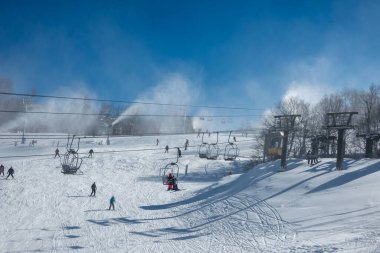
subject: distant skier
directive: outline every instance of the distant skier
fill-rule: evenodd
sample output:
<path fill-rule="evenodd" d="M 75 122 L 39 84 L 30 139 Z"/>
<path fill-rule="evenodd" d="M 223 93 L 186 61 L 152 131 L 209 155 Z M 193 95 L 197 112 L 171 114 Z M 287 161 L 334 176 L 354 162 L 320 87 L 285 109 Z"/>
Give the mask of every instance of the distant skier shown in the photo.
<path fill-rule="evenodd" d="M 59 151 L 58 147 L 55 151 L 55 157 L 54 157 L 55 159 L 58 155 L 60 157 Z"/>
<path fill-rule="evenodd" d="M 167 144 L 165 148 L 165 153 L 168 153 L 169 147 Z"/>
<path fill-rule="evenodd" d="M 236 142 L 236 137 L 234 135 L 233 138 L 234 142 Z"/>
<path fill-rule="evenodd" d="M 189 145 L 189 141 L 190 140 L 186 139 L 185 146 L 185 150 L 187 150 L 187 148 Z"/>
<path fill-rule="evenodd" d="M 0 168 L 0 175 L 1 173 L 3 177 L 4 176 L 4 172 L 5 168 L 1 163 Z"/>
<path fill-rule="evenodd" d="M 177 148 L 177 153 L 178 157 L 182 157 L 180 148 Z"/>
<path fill-rule="evenodd" d="M 307 160 L 308 164 L 310 164 L 311 158 L 311 151 L 309 150 L 306 155 Z"/>
<path fill-rule="evenodd" d="M 173 189 L 174 191 L 178 191 L 179 189 L 178 188 L 177 179 L 174 175 L 173 177 Z"/>
<path fill-rule="evenodd" d="M 91 186 L 92 191 L 90 195 L 90 196 L 94 196 L 95 198 L 97 187 L 95 183 L 95 181 Z"/>
<path fill-rule="evenodd" d="M 173 177 L 172 173 L 169 173 L 167 180 L 168 187 L 167 191 L 168 189 L 168 191 L 173 189 L 174 179 L 174 175 Z"/>
<path fill-rule="evenodd" d="M 312 164 L 316 164 L 319 163 L 318 158 L 317 150 L 314 154 L 313 152 L 312 163 Z"/>
<path fill-rule="evenodd" d="M 160 145 L 159 144 L 159 139 L 157 138 L 156 142 L 156 146 Z"/>
<path fill-rule="evenodd" d="M 8 174 L 6 179 L 8 179 L 9 176 L 12 176 L 13 180 L 14 178 L 13 173 L 14 175 L 14 170 L 12 166 L 8 169 Z"/>
<path fill-rule="evenodd" d="M 93 149 L 90 149 L 89 152 L 89 157 L 88 155 L 89 159 L 91 156 L 91 159 L 94 152 Z"/>
<path fill-rule="evenodd" d="M 116 201 L 114 196 L 112 196 L 110 200 L 110 204 L 109 209 L 110 211 L 112 206 L 113 210 L 115 210 L 115 206 L 114 205 L 115 201 Z"/>

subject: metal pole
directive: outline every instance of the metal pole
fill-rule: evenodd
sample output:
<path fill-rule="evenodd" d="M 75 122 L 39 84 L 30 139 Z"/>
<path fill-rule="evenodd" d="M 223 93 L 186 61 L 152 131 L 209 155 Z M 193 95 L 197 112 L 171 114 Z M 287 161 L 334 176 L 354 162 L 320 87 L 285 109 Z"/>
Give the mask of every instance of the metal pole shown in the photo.
<path fill-rule="evenodd" d="M 26 120 L 26 115 L 25 113 L 24 118 L 23 132 L 22 135 L 21 144 L 25 144 L 26 139 L 25 136 Z M 25 101 L 23 98 L 23 103 L 25 106 L 25 112 L 27 112 L 27 106 Z"/>
<path fill-rule="evenodd" d="M 283 141 L 281 157 L 281 165 L 280 169 L 283 170 L 287 169 L 286 168 L 286 164 L 287 150 L 288 138 L 289 130 L 285 130 L 284 132 Z"/>
<path fill-rule="evenodd" d="M 337 150 L 337 156 L 336 169 L 338 170 L 342 170 L 344 169 L 343 166 L 344 146 L 344 135 L 345 129 L 338 129 L 338 137 Z"/>

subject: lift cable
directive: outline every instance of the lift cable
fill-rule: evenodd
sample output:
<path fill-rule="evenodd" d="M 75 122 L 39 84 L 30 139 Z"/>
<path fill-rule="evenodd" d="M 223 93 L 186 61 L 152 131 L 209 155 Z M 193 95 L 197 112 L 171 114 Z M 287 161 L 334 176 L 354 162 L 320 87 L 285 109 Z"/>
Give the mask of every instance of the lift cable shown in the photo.
<path fill-rule="evenodd" d="M 199 105 L 185 104 L 160 103 L 155 102 L 137 101 L 117 100 L 107 99 L 85 98 L 77 97 L 61 96 L 45 95 L 29 94 L 23 93 L 1 92 L 0 91 L 0 95 L 17 96 L 31 97 L 48 98 L 58 99 L 75 100 L 89 101 L 104 102 L 120 103 L 129 104 L 140 104 L 147 105 L 170 106 L 187 107 L 198 108 L 221 109 L 241 110 L 254 111 L 261 111 L 265 109 L 262 109 L 256 108 L 238 107 L 216 106 Z"/>
<path fill-rule="evenodd" d="M 187 116 L 181 115 L 159 114 L 121 114 L 114 117 L 175 117 L 184 118 L 182 117 L 189 118 L 232 118 L 253 117 L 260 117 L 265 116 L 260 114 L 246 115 L 208 115 L 210 116 L 204 115 L 185 115 Z M 0 110 L 0 113 L 14 113 L 35 114 L 40 114 L 61 115 L 71 115 L 92 116 L 110 116 L 110 114 L 104 113 L 88 113 L 66 112 L 60 112 L 38 111 L 34 111 L 14 110 Z"/>

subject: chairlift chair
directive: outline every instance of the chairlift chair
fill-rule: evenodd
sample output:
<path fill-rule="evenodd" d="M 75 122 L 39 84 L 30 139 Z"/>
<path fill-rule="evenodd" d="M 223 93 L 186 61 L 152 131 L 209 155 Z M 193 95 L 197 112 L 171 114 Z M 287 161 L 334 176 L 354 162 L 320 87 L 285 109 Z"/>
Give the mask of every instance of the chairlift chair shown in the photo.
<path fill-rule="evenodd" d="M 177 158 L 176 162 L 172 162 L 168 164 L 163 168 L 160 171 L 160 175 L 161 173 L 163 185 L 168 185 L 168 177 L 170 173 L 175 176 L 175 177 L 178 181 L 179 169 L 179 167 L 177 163 L 178 163 L 179 157 L 177 153 Z"/>
<path fill-rule="evenodd" d="M 237 158 L 239 154 L 239 150 L 236 144 L 232 142 L 230 142 L 231 132 L 231 130 L 229 136 L 228 140 L 228 144 L 225 147 L 224 156 L 224 160 L 228 161 L 232 161 L 236 159 Z"/>
<path fill-rule="evenodd" d="M 218 145 L 218 136 L 219 132 L 217 132 L 217 139 L 216 143 L 212 143 L 208 145 L 207 155 L 207 159 L 212 160 L 216 160 L 218 158 L 220 151 L 220 149 Z"/>
<path fill-rule="evenodd" d="M 204 133 L 203 131 L 202 136 L 202 142 L 200 146 L 199 145 L 198 153 L 200 158 L 207 158 L 208 148 L 208 143 L 203 141 Z"/>
<path fill-rule="evenodd" d="M 78 150 L 79 150 L 80 138 L 78 138 L 78 142 L 76 150 L 72 148 L 73 142 L 75 138 L 75 135 L 73 135 L 70 143 L 70 137 L 68 137 L 68 139 L 66 147 L 67 150 L 61 160 L 61 164 L 62 168 L 61 172 L 64 174 L 83 174 L 80 170 L 81 165 L 83 161 L 83 159 L 79 157 Z"/>

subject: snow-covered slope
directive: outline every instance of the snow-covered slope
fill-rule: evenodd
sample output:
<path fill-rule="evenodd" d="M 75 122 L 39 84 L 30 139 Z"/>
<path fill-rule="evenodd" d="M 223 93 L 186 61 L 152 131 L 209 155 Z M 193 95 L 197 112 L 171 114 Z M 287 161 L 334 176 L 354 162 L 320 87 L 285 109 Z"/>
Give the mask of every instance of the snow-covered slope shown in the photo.
<path fill-rule="evenodd" d="M 111 146 L 98 145 L 99 139 L 82 141 L 81 151 L 86 152 L 91 148 L 95 150 L 94 158 L 85 158 L 82 167 L 83 175 L 65 175 L 61 173 L 59 158 L 53 158 L 56 141 L 42 139 L 33 147 L 14 146 L 12 142 L 0 142 L 0 156 L 52 153 L 47 157 L 14 157 L 0 160 L 7 168 L 14 166 L 16 180 L 0 180 L 0 252 L 310 252 L 380 252 L 379 236 L 380 232 L 380 162 L 376 160 L 345 160 L 347 171 L 334 171 L 335 161 L 331 159 L 323 159 L 321 163 L 311 167 L 301 160 L 289 159 L 287 172 L 278 172 L 279 165 L 278 161 L 253 167 L 247 159 L 241 158 L 234 162 L 206 160 L 198 158 L 196 145 L 201 141 L 193 135 L 177 136 L 160 136 L 160 145 L 156 146 L 156 137 L 131 137 L 111 139 Z M 160 168 L 175 160 L 175 150 L 171 149 L 167 155 L 162 148 L 168 143 L 170 147 L 183 146 L 186 138 L 193 147 L 186 151 L 182 150 L 183 157 L 179 161 L 180 172 L 179 191 L 175 192 L 167 191 L 159 175 Z M 249 138 L 238 138 L 238 144 L 241 149 L 242 156 L 249 156 L 252 144 Z M 116 211 L 108 211 L 109 199 L 113 194 L 116 199 Z M 93 181 L 98 185 L 97 197 L 89 197 Z M 112 153 L 107 151 L 128 149 L 133 151 Z M 188 165 L 188 174 L 184 175 L 186 165 Z"/>

